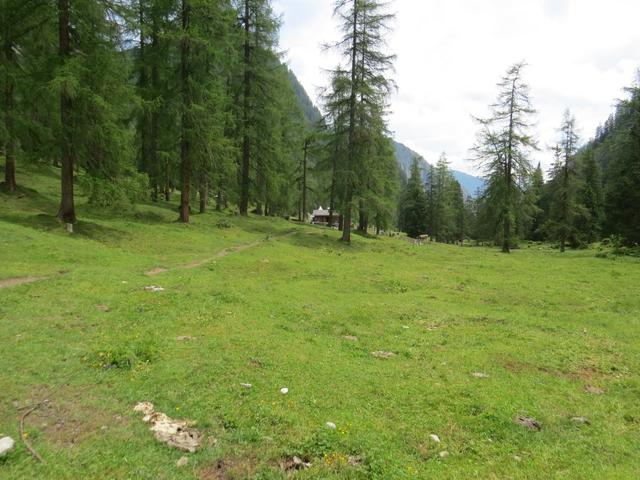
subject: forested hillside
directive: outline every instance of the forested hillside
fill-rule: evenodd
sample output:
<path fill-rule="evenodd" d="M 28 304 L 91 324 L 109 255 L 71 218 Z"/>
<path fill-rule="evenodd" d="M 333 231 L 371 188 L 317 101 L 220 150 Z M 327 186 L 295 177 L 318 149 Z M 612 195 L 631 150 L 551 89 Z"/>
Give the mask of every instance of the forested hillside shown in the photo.
<path fill-rule="evenodd" d="M 418 156 L 421 160 L 421 167 L 425 181 L 426 181 L 430 164 L 421 156 L 400 142 L 394 141 L 394 146 L 397 158 L 402 172 L 405 177 L 409 176 L 413 159 Z M 475 196 L 484 189 L 484 181 L 480 178 L 456 170 L 452 170 L 453 176 L 460 184 L 467 196 Z"/>

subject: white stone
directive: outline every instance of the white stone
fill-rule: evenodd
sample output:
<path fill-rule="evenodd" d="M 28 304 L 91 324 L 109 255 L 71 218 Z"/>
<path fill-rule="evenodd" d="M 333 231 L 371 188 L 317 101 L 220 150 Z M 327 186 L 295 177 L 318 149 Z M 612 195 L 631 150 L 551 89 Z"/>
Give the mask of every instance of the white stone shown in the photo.
<path fill-rule="evenodd" d="M 326 422 L 326 427 L 333 430 L 337 429 L 337 427 L 335 423 L 331 422 Z"/>
<path fill-rule="evenodd" d="M 156 292 L 163 292 L 165 289 L 162 287 L 154 285 L 144 287 L 145 291 Z"/>
<path fill-rule="evenodd" d="M 431 440 L 436 443 L 440 443 L 441 441 L 438 435 L 434 434 L 431 434 L 430 437 Z"/>
<path fill-rule="evenodd" d="M 150 429 L 157 440 L 179 450 L 195 453 L 199 448 L 204 438 L 203 434 L 195 428 L 192 428 L 193 422 L 186 420 L 175 420 L 160 412 L 155 412 L 153 403 L 147 402 L 141 402 L 134 407 L 134 411 L 144 414 L 143 421 L 151 425 Z"/>
<path fill-rule="evenodd" d="M 0 439 L 0 457 L 3 457 L 14 449 L 15 445 L 15 441 L 10 437 L 4 437 Z"/>
<path fill-rule="evenodd" d="M 287 387 L 284 387 L 280 389 L 280 393 L 284 395 L 288 394 L 289 390 Z"/>
<path fill-rule="evenodd" d="M 189 459 L 188 457 L 183 456 L 176 462 L 176 466 L 179 468 L 181 468 L 187 466 Z"/>
<path fill-rule="evenodd" d="M 252 384 L 248 383 L 241 383 L 240 385 L 241 387 L 249 389 L 252 388 Z"/>
<path fill-rule="evenodd" d="M 441 451 L 439 454 L 440 458 L 445 458 L 449 456 L 449 452 L 447 451 Z"/>

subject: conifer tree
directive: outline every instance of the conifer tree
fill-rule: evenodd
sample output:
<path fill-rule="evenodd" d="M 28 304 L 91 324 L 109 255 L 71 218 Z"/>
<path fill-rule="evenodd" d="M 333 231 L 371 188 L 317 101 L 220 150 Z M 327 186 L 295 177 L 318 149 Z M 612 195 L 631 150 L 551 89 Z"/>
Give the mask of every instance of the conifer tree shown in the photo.
<path fill-rule="evenodd" d="M 587 243 L 592 243 L 598 240 L 601 234 L 604 215 L 604 211 L 603 207 L 604 199 L 602 187 L 602 178 L 599 165 L 596 160 L 595 153 L 592 148 L 587 147 L 580 156 L 579 168 L 581 168 L 580 175 L 582 179 L 578 196 L 583 209 L 583 214 L 577 220 L 577 228 L 584 237 Z"/>
<path fill-rule="evenodd" d="M 385 44 L 384 34 L 394 16 L 386 11 L 387 4 L 376 0 L 337 0 L 335 4 L 335 13 L 339 18 L 343 35 L 341 39 L 335 46 L 343 56 L 348 65 L 338 70 L 343 71 L 348 81 L 347 85 L 348 97 L 345 102 L 347 146 L 345 160 L 340 166 L 339 173 L 343 178 L 344 188 L 342 193 L 343 229 L 342 241 L 349 244 L 351 236 L 352 213 L 354 206 L 354 199 L 366 190 L 369 170 L 367 164 L 368 155 L 374 139 L 384 131 L 384 120 L 387 98 L 393 87 L 392 81 L 386 76 L 391 67 L 394 57 L 383 52 Z"/>
<path fill-rule="evenodd" d="M 527 239 L 539 241 L 543 239 L 543 234 L 542 229 L 544 225 L 546 208 L 544 195 L 545 191 L 545 186 L 544 175 L 540 163 L 538 163 L 537 168 L 533 171 L 530 184 L 527 193 L 531 204 L 533 208 L 533 212 L 527 229 L 526 236 Z"/>
<path fill-rule="evenodd" d="M 422 179 L 422 173 L 420 167 L 418 158 L 414 158 L 412 162 L 409 179 L 400 197 L 399 220 L 399 229 L 412 238 L 416 238 L 427 233 L 427 227 L 426 223 L 427 217 L 427 198 Z"/>
<path fill-rule="evenodd" d="M 509 68 L 506 74 L 498 84 L 499 92 L 498 99 L 491 107 L 491 117 L 477 120 L 481 127 L 474 150 L 476 163 L 484 170 L 488 187 L 483 198 L 489 207 L 486 211 L 493 219 L 491 223 L 499 229 L 496 236 L 501 239 L 503 253 L 509 253 L 514 235 L 514 225 L 518 208 L 525 199 L 522 194 L 524 185 L 530 176 L 531 164 L 528 155 L 530 151 L 537 148 L 530 132 L 532 125 L 530 118 L 535 112 L 531 104 L 528 85 L 523 80 L 524 63 L 518 63 Z"/>
<path fill-rule="evenodd" d="M 638 186 L 640 182 L 640 87 L 629 88 L 630 98 L 622 102 L 618 107 L 617 126 L 610 126 L 612 136 L 608 147 L 614 154 L 608 166 L 606 174 L 605 207 L 606 220 L 605 225 L 606 233 L 612 235 L 621 235 L 627 244 L 632 245 L 640 244 L 640 190 Z"/>
<path fill-rule="evenodd" d="M 48 13 L 49 6 L 45 0 L 4 0 L 0 6 L 0 32 L 2 30 L 0 62 L 0 80 L 2 87 L 2 101 L 3 121 L 0 127 L 0 138 L 4 146 L 5 165 L 4 188 L 11 193 L 17 189 L 16 174 L 16 159 L 20 143 L 18 129 L 18 120 L 25 115 L 24 106 L 19 104 L 17 97 L 17 93 L 21 85 L 26 83 L 25 66 L 24 56 L 25 42 L 30 41 L 29 36 L 42 25 Z M 29 90 L 24 90 L 24 95 L 29 95 Z M 21 123 L 26 122 L 23 118 Z"/>
<path fill-rule="evenodd" d="M 264 197 L 264 166 L 257 165 L 261 154 L 257 145 L 260 138 L 258 121 L 265 118 L 257 115 L 258 110 L 265 114 L 265 109 L 270 107 L 270 97 L 275 90 L 277 84 L 274 80 L 272 69 L 276 68 L 278 60 L 275 50 L 279 25 L 268 0 L 238 0 L 236 7 L 238 11 L 243 32 L 242 45 L 242 84 L 240 89 L 241 107 L 240 133 L 241 139 L 241 152 L 239 182 L 240 188 L 239 210 L 241 215 L 247 216 L 249 209 L 252 180 L 252 168 L 257 172 L 256 183 L 258 196 Z"/>
<path fill-rule="evenodd" d="M 575 119 L 568 109 L 564 115 L 563 122 L 560 129 L 561 135 L 561 141 L 555 149 L 556 162 L 553 167 L 551 184 L 552 192 L 550 210 L 549 227 L 552 237 L 559 242 L 561 252 L 565 251 L 567 242 L 575 232 L 574 222 L 577 208 L 576 200 L 577 180 L 577 172 L 575 160 L 579 138 L 576 130 Z"/>

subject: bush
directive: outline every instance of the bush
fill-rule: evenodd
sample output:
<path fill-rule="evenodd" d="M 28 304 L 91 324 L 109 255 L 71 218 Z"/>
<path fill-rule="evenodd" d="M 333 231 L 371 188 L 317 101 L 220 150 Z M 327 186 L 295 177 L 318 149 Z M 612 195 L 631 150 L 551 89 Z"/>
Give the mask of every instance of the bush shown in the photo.
<path fill-rule="evenodd" d="M 220 229 L 228 229 L 232 228 L 232 224 L 227 220 L 225 219 L 221 219 L 216 223 L 216 227 Z"/>
<path fill-rule="evenodd" d="M 127 210 L 132 208 L 136 203 L 147 199 L 149 188 L 149 180 L 146 174 L 135 172 L 129 172 L 127 175 L 120 177 L 116 180 L 88 176 L 82 177 L 80 183 L 83 190 L 89 199 L 89 204 L 100 208 L 119 209 Z"/>

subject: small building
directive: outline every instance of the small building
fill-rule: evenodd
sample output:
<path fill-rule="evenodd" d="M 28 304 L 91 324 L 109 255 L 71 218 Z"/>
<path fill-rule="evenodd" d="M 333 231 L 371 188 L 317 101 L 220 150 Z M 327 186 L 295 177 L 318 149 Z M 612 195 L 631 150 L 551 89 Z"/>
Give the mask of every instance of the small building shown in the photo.
<path fill-rule="evenodd" d="M 331 217 L 329 209 L 325 210 L 321 205 L 319 208 L 313 211 L 311 221 L 312 224 L 317 225 L 329 226 L 337 228 L 339 225 L 339 214 L 334 211 L 333 214 L 333 225 L 330 225 L 331 221 Z"/>

